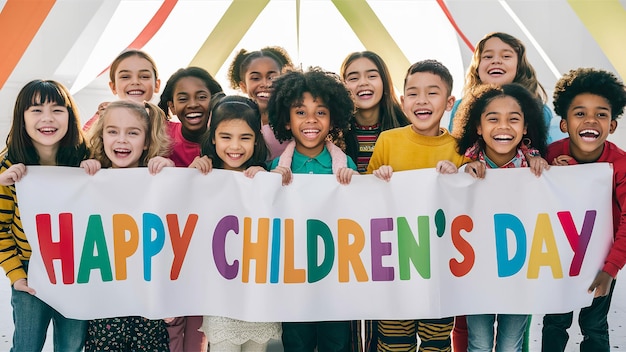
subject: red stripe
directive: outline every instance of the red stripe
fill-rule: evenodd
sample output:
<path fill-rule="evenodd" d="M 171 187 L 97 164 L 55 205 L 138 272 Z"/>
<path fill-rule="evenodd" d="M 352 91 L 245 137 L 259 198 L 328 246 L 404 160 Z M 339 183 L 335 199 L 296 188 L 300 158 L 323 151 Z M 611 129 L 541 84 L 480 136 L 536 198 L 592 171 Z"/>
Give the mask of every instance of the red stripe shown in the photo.
<path fill-rule="evenodd" d="M 448 19 L 450 23 L 455 29 L 457 33 L 462 39 L 470 50 L 472 52 L 474 52 L 475 48 L 474 47 L 458 26 L 449 10 L 445 4 L 444 0 L 437 0 L 437 2 L 441 8 Z"/>
<path fill-rule="evenodd" d="M 165 0 L 163 4 L 155 14 L 151 20 L 146 26 L 143 30 L 138 36 L 128 47 L 129 48 L 140 49 L 156 34 L 170 14 L 178 1 L 179 0 Z"/>
<path fill-rule="evenodd" d="M 149 22 L 142 31 L 130 45 L 128 45 L 126 49 L 140 49 L 148 43 L 160 29 L 166 20 L 169 16 L 176 4 L 177 4 L 178 0 L 165 0 L 161 6 Z M 98 76 L 99 76 L 106 72 L 111 66 L 107 66 Z"/>

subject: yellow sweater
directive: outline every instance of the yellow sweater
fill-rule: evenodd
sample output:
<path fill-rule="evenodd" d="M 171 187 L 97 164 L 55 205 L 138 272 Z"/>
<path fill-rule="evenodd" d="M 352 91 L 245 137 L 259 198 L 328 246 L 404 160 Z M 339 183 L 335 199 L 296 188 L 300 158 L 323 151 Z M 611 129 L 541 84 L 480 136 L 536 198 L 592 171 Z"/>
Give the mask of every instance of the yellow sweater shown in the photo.
<path fill-rule="evenodd" d="M 373 154 L 370 160 L 366 173 L 370 174 L 385 164 L 392 167 L 394 171 L 401 171 L 426 168 L 434 168 L 439 161 L 444 160 L 449 160 L 458 167 L 472 160 L 457 153 L 456 146 L 457 148 L 456 140 L 451 136 L 447 130 L 441 129 L 442 133 L 434 137 L 421 135 L 413 131 L 410 125 L 406 126 L 384 131 L 380 135 L 375 145 Z"/>
<path fill-rule="evenodd" d="M 22 265 L 22 261 L 30 259 L 31 253 L 31 248 L 24 234 L 18 208 L 15 187 L 13 186 L 0 186 L 0 263 L 11 283 L 12 284 L 19 279 L 26 278 L 27 274 Z M 12 165 L 5 157 L 0 165 L 0 173 L 5 171 Z"/>

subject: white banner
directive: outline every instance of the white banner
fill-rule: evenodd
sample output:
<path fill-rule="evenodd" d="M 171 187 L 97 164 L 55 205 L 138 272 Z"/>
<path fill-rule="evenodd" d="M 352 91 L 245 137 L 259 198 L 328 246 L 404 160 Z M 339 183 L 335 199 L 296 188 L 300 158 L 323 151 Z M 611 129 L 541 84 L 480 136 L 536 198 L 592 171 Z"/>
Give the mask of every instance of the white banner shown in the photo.
<path fill-rule="evenodd" d="M 294 175 L 293 184 L 281 187 L 279 174 L 261 173 L 251 180 L 236 172 L 216 170 L 205 176 L 193 169 L 169 168 L 152 177 L 146 168 L 101 170 L 93 177 L 79 168 L 28 166 L 28 174 L 17 185 L 21 218 L 33 252 L 29 268 L 29 283 L 37 292 L 37 296 L 68 317 L 84 319 L 134 315 L 156 318 L 189 315 L 221 315 L 249 321 L 282 321 L 432 318 L 475 313 L 522 313 L 533 314 L 563 312 L 589 305 L 593 296 L 586 291 L 601 266 L 612 243 L 612 168 L 608 163 L 553 167 L 537 179 L 528 169 L 489 169 L 485 180 L 476 180 L 466 174 L 440 175 L 433 169 L 396 172 L 388 183 L 371 176 L 355 176 L 349 186 L 340 186 L 333 175 Z"/>

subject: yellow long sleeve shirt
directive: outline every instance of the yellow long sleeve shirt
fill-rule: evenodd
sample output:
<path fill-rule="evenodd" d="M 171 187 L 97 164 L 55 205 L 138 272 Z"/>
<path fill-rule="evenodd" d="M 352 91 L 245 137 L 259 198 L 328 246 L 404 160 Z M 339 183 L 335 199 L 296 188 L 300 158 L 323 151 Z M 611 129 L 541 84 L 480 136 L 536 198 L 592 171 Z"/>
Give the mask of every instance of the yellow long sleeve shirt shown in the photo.
<path fill-rule="evenodd" d="M 369 174 L 384 165 L 388 165 L 392 167 L 394 171 L 401 171 L 436 167 L 437 163 L 442 160 L 449 160 L 458 167 L 466 163 L 472 161 L 462 155 L 458 154 L 456 140 L 451 136 L 447 130 L 441 129 L 442 133 L 437 136 L 426 136 L 418 134 L 411 129 L 412 125 L 406 126 L 383 131 L 380 135 L 375 145 L 373 154 L 368 165 L 367 172 Z"/>
<path fill-rule="evenodd" d="M 0 186 L 0 263 L 11 283 L 12 284 L 19 279 L 26 278 L 27 274 L 22 265 L 22 260 L 29 260 L 31 253 L 31 248 L 27 240 L 22 227 L 15 190 L 15 186 Z M 0 165 L 0 173 L 6 171 L 12 164 L 5 157 Z"/>

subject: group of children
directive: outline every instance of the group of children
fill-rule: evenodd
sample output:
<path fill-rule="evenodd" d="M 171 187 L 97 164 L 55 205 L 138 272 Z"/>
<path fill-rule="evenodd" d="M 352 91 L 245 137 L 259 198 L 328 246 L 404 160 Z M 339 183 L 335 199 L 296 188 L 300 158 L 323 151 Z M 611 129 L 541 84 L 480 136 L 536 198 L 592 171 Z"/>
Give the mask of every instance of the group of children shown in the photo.
<path fill-rule="evenodd" d="M 248 178 L 265 171 L 280 173 L 283 185 L 289 185 L 293 173 L 335 174 L 339 183 L 347 184 L 361 172 L 391 182 L 393 172 L 431 167 L 446 175 L 461 170 L 482 179 L 490 168 L 527 167 L 538 176 L 551 166 L 607 161 L 614 164 L 613 198 L 614 242 L 603 267 L 588 289 L 595 297 L 592 305 L 581 310 L 579 321 L 583 335 L 581 351 L 609 351 L 607 316 L 616 276 L 626 261 L 626 226 L 620 223 L 625 202 L 626 159 L 622 150 L 606 139 L 614 130 L 626 104 L 626 93 L 623 83 L 608 71 L 584 68 L 570 71 L 558 81 L 554 95 L 554 111 L 561 117 L 560 128 L 568 137 L 548 145 L 551 113 L 545 106 L 546 95 L 527 60 L 522 42 L 504 33 L 491 33 L 480 41 L 468 72 L 462 104 L 451 95 L 453 80 L 447 68 L 436 60 L 419 61 L 407 69 L 402 94 L 398 102 L 387 67 L 379 55 L 369 51 L 349 54 L 337 75 L 318 68 L 296 70 L 282 48 L 270 47 L 251 52 L 239 51 L 229 71 L 230 85 L 248 96 L 225 96 L 220 85 L 207 71 L 196 67 L 182 68 L 171 76 L 162 91 L 158 106 L 149 102 L 161 88 L 155 63 L 146 53 L 136 50 L 124 52 L 111 65 L 110 88 L 121 100 L 103 105 L 84 128 L 89 137 L 84 137 L 76 105 L 66 88 L 56 81 L 36 80 L 25 85 L 18 95 L 0 172 L 0 263 L 11 281 L 14 324 L 13 351 L 41 351 L 51 319 L 54 324 L 54 347 L 56 351 L 103 350 L 192 351 L 240 351 L 264 351 L 270 339 L 281 339 L 285 351 L 466 351 L 521 351 L 528 347 L 527 334 L 530 315 L 486 314 L 436 319 L 303 322 L 246 322 L 226 317 L 208 316 L 172 317 L 156 320 L 133 316 L 82 321 L 65 318 L 34 296 L 36 292 L 28 286 L 27 273 L 30 247 L 23 232 L 14 185 L 27 173 L 27 165 L 76 166 L 93 175 L 101 168 L 147 167 L 152 175 L 167 167 L 191 167 L 206 175 L 214 168 L 243 172 Z M 542 351 L 564 351 L 573 317 L 569 314 L 546 314 L 543 321 Z M 440 126 L 442 116 L 455 108 L 451 132 Z"/>

